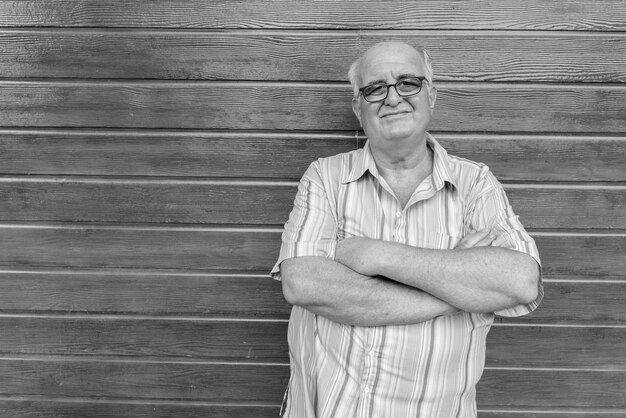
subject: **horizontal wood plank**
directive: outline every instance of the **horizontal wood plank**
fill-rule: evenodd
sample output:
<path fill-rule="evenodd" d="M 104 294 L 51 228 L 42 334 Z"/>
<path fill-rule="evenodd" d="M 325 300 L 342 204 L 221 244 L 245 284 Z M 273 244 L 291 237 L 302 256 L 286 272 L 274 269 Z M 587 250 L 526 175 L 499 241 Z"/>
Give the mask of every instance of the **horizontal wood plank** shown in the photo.
<path fill-rule="evenodd" d="M 626 327 L 561 327 L 551 326 L 547 327 L 535 326 L 493 326 L 488 336 L 487 342 L 486 367 L 536 368 L 601 369 L 626 371 L 626 360 L 623 354 L 626 350 Z M 570 324 L 576 322 L 576 318 L 571 318 Z"/>
<path fill-rule="evenodd" d="M 0 30 L 0 74 L 6 77 L 104 78 L 245 80 L 346 81 L 349 65 L 371 45 L 389 37 L 387 33 L 334 32 L 258 31 L 205 32 L 171 31 L 84 31 L 48 30 Z M 511 35 L 506 32 L 496 32 L 471 34 L 454 32 L 394 32 L 395 39 L 416 43 L 430 51 L 435 68 L 435 80 L 443 81 L 626 82 L 626 37 L 621 34 L 566 34 L 554 36 L 519 34 Z"/>
<path fill-rule="evenodd" d="M 90 225 L 58 226 L 26 226 L 5 224 L 0 226 L 0 266 L 11 267 L 38 267 L 133 268 L 220 270 L 228 269 L 269 271 L 277 259 L 280 245 L 281 230 L 183 227 L 117 227 Z M 626 236 L 615 234 L 567 234 L 535 233 L 545 274 L 581 276 L 624 276 L 623 255 L 626 251 Z"/>
<path fill-rule="evenodd" d="M 103 130 L 99 131 L 71 130 L 0 130 L 0 166 L 3 174 L 151 176 L 279 178 L 297 180 L 315 159 L 353 150 L 366 141 L 360 133 L 296 133 L 199 132 Z M 434 132 L 435 137 L 451 154 L 486 163 L 499 179 L 521 181 L 626 181 L 626 172 L 623 168 L 623 157 L 626 153 L 626 137 L 535 136 L 443 134 Z"/>
<path fill-rule="evenodd" d="M 519 136 L 434 134 L 436 138 L 451 154 L 486 163 L 500 180 L 573 181 L 626 181 L 626 172 L 623 168 L 623 155 L 626 155 L 626 138 L 593 137 L 541 136 Z"/>
<path fill-rule="evenodd" d="M 192 320 L 188 318 L 172 319 L 135 319 L 126 317 L 82 318 L 44 317 L 6 317 L 0 315 L 0 325 L 9 327 L 0 336 L 0 354 L 5 355 L 17 354 L 24 355 L 68 355 L 85 357 L 94 356 L 115 357 L 130 359 L 139 357 L 143 360 L 162 360 L 260 363 L 288 363 L 287 323 L 283 321 Z"/>
<path fill-rule="evenodd" d="M 626 291 L 626 280 L 603 282 L 599 280 L 595 282 L 574 281 L 570 282 L 564 281 L 555 281 L 549 280 L 550 275 L 544 285 L 544 298 L 541 304 L 533 313 L 517 318 L 497 318 L 495 320 L 510 323 L 584 324 L 623 325 L 626 320 L 626 306 L 623 302 L 623 296 Z"/>
<path fill-rule="evenodd" d="M 135 128 L 328 130 L 356 130 L 360 126 L 350 107 L 351 93 L 348 85 L 284 83 L 204 82 L 99 82 L 1 81 L 0 86 L 0 117 L 5 127 L 90 127 Z M 441 83 L 431 129 L 448 131 L 549 132 L 583 133 L 587 132 L 626 133 L 626 87 L 611 85 L 554 85 Z"/>
<path fill-rule="evenodd" d="M 5 331 L 0 335 L 0 352 L 4 355 L 50 355 L 91 356 L 150 359 L 155 360 L 182 360 L 191 361 L 288 363 L 287 322 L 203 320 L 114 317 L 56 317 L 0 316 L 0 324 Z M 623 355 L 626 345 L 626 327 L 589 327 L 493 326 L 488 337 L 486 364 L 489 367 L 546 368 L 626 370 L 626 360 Z"/>
<path fill-rule="evenodd" d="M 613 235 L 588 235 L 536 233 L 532 234 L 538 246 L 544 274 L 571 275 L 604 277 L 609 276 L 617 276 L 624 277 L 624 254 L 626 254 L 626 236 L 617 234 Z"/>
<path fill-rule="evenodd" d="M 204 223 L 281 224 L 286 220 L 297 188 L 293 183 L 284 184 L 276 183 L 270 185 L 241 183 L 169 181 L 167 185 L 160 182 L 124 180 L 112 183 L 108 180 L 87 180 L 83 183 L 69 181 L 32 182 L 10 181 L 3 183 L 0 179 L 0 193 L 8 195 L 7 208 L 12 213 L 2 220 L 44 220 L 79 221 L 181 223 Z"/>
<path fill-rule="evenodd" d="M 0 394 L 12 393 L 24 396 L 33 395 L 111 398 L 198 400 L 206 402 L 257 402 L 279 404 L 289 375 L 289 368 L 283 365 L 259 365 L 164 362 L 121 362 L 68 360 L 5 359 L 0 360 L 0 373 L 4 376 L 0 386 Z M 510 408 L 534 408 L 544 406 L 575 408 L 624 408 L 626 405 L 622 395 L 626 389 L 625 372 L 550 370 L 487 369 L 477 388 L 477 402 L 480 408 L 503 406 Z"/>
<path fill-rule="evenodd" d="M 244 403 L 278 404 L 288 381 L 289 369 L 286 365 L 235 364 L 183 362 L 98 361 L 93 359 L 78 360 L 58 359 L 9 359 L 5 358 L 0 360 L 0 374 L 4 377 L 0 383 L 0 395 L 32 395 L 110 398 L 180 400 L 194 400 L 225 403 L 239 402 Z"/>
<path fill-rule="evenodd" d="M 99 222 L 218 224 L 236 224 L 281 225 L 287 220 L 297 188 L 297 183 L 277 184 L 252 183 L 192 182 L 171 180 L 166 185 L 159 181 L 123 180 L 111 184 L 111 180 L 87 180 L 83 183 L 69 181 L 32 182 L 10 181 L 3 183 L 0 178 L 0 194 L 7 196 L 5 207 L 0 202 L 0 214 L 5 208 L 10 211 L 4 216 L 0 216 L 0 220 L 62 221 Z"/>
<path fill-rule="evenodd" d="M 592 408 L 588 409 L 556 408 L 548 408 L 544 407 L 539 409 L 535 408 L 528 408 L 527 410 L 485 409 L 478 409 L 479 417 L 493 417 L 500 418 L 504 416 L 515 418 L 560 418 L 565 415 L 574 418 L 615 418 L 620 417 L 626 414 L 626 410 L 620 409 L 602 409 Z"/>
<path fill-rule="evenodd" d="M 59 267 L 78 266 L 94 268 L 122 267 L 137 268 L 146 267 L 164 269 L 236 270 L 269 270 L 278 258 L 281 230 L 260 230 L 201 228 L 152 228 L 148 227 L 118 228 L 85 226 L 78 225 L 70 227 L 12 227 L 0 226 L 0 266 L 55 266 Z"/>
<path fill-rule="evenodd" d="M 67 398 L 47 399 L 31 396 L 26 397 L 22 396 L 18 399 L 0 399 L 0 410 L 12 417 L 49 418 L 52 412 L 55 418 L 81 418 L 87 416 L 91 418 L 117 418 L 121 416 L 130 416 L 140 418 L 192 418 L 209 416 L 213 418 L 275 418 L 279 413 L 279 405 L 269 406 L 261 405 L 249 406 L 204 404 L 196 402 L 192 404 L 184 402 L 162 402 L 110 400 L 96 400 L 85 398 L 75 398 L 67 401 Z M 610 409 L 556 409 L 548 410 L 544 407 L 539 411 L 533 407 L 526 410 L 486 409 L 477 409 L 480 417 L 547 418 L 560 418 L 567 412 L 571 417 L 580 418 L 615 418 L 624 414 L 626 410 Z"/>
<path fill-rule="evenodd" d="M 493 369 L 486 370 L 477 386 L 477 404 L 479 409 L 493 407 L 498 405 L 509 408 L 520 408 L 537 409 L 542 407 L 567 409 L 586 408 L 609 409 L 609 408 L 622 409 L 626 408 L 626 400 L 623 395 L 626 390 L 626 377 L 624 372 L 557 370 L 541 370 Z"/>
<path fill-rule="evenodd" d="M 0 177 L 0 194 L 7 197 L 0 201 L 0 221 L 51 221 L 74 222 L 153 223 L 283 225 L 289 216 L 297 189 L 297 182 L 284 183 L 182 180 L 145 180 L 94 178 L 70 179 L 64 178 L 46 178 Z M 573 186 L 551 185 L 505 185 L 507 196 L 526 228 L 539 229 L 563 228 L 586 229 L 626 229 L 626 186 L 587 186 L 583 184 Z"/>
<path fill-rule="evenodd" d="M 240 275 L 188 273 L 179 272 L 169 273 L 98 272 L 72 271 L 24 272 L 0 272 L 0 282 L 4 290 L 0 294 L 0 304 L 2 312 L 65 313 L 83 313 L 164 315 L 249 318 L 264 317 L 275 319 L 287 319 L 292 307 L 284 300 L 280 282 L 273 280 L 267 275 Z M 233 264 L 230 268 L 236 268 L 239 264 Z"/>
<path fill-rule="evenodd" d="M 39 272 L 3 271 L 0 275 L 3 290 L 0 294 L 1 311 L 7 313 L 90 313 L 156 315 L 195 317 L 209 317 L 287 319 L 292 307 L 284 300 L 280 283 L 271 279 L 266 275 L 250 275 L 159 273 L 52 271 Z M 497 323 L 527 324 L 552 324 L 621 325 L 626 319 L 626 308 L 621 297 L 626 290 L 626 281 L 554 281 L 548 276 L 544 287 L 545 297 L 539 308 L 531 314 L 517 318 L 496 317 Z"/>
<path fill-rule="evenodd" d="M 608 187 L 588 185 L 573 186 L 545 185 L 535 187 L 528 185 L 505 185 L 506 192 L 512 206 L 521 219 L 526 228 L 539 229 L 563 228 L 582 229 L 626 229 L 626 187 Z"/>
<path fill-rule="evenodd" d="M 54 400 L 37 397 L 22 397 L 18 400 L 14 398 L 0 399 L 0 412 L 14 418 L 49 418 L 53 416 L 57 418 L 117 418 L 122 417 L 145 418 L 196 418 L 200 417 L 223 418 L 276 418 L 279 414 L 280 406 L 276 401 L 274 405 L 230 405 L 195 402 L 191 403 L 166 401 L 149 401 L 97 400 L 86 398 L 69 400 L 62 398 Z"/>
<path fill-rule="evenodd" d="M 280 284 L 264 276 L 255 276 L 147 274 L 52 272 L 39 273 L 29 272 L 4 272 L 0 277 L 4 290 L 0 297 L 3 312 L 73 312 L 162 314 L 216 316 L 287 318 L 291 307 L 283 299 Z M 544 301 L 539 309 L 531 314 L 520 318 L 520 322 L 547 323 L 567 323 L 618 324 L 626 318 L 626 312 L 620 298 L 626 285 L 622 282 L 613 283 L 557 282 L 550 281 L 544 285 L 545 293 Z M 511 322 L 515 320 L 508 318 L 499 321 Z"/>
<path fill-rule="evenodd" d="M 296 3 L 286 0 L 274 1 L 269 4 L 262 0 L 235 2 L 224 0 L 207 2 L 200 0 L 145 0 L 129 2 L 118 0 L 105 0 L 97 2 L 86 0 L 64 0 L 51 3 L 34 0 L 0 1 L 0 26 L 134 27 L 195 28 L 211 28 L 228 29 L 232 28 L 381 29 L 468 29 L 583 30 L 617 31 L 626 29 L 626 16 L 620 0 L 562 0 L 557 3 L 538 0 L 529 0 L 522 4 L 514 0 L 487 0 L 479 3 L 455 0 L 414 2 L 409 0 L 389 2 L 382 7 L 376 3 L 356 0 L 344 2 L 330 1 L 305 1 Z"/>
<path fill-rule="evenodd" d="M 3 173 L 89 175 L 202 177 L 243 177 L 299 179 L 312 160 L 356 149 L 358 144 L 357 134 L 333 133 L 324 134 L 223 132 L 133 131 L 36 130 L 32 131 L 0 130 L 0 164 Z M 607 145 L 609 154 L 600 158 L 611 158 L 613 146 Z M 618 141 L 615 146 L 621 147 L 622 143 Z M 622 145 L 626 151 L 626 139 Z"/>

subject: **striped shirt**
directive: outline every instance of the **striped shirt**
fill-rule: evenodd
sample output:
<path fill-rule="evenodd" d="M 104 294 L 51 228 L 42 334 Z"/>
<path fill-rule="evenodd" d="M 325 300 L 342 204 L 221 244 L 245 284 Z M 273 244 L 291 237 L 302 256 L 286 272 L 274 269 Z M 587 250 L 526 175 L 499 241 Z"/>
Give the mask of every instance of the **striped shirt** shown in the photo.
<path fill-rule="evenodd" d="M 337 323 L 294 305 L 290 319 L 288 333 L 291 375 L 283 406 L 283 416 L 296 418 L 401 417 L 476 417 L 475 387 L 484 369 L 486 337 L 495 314 L 462 312 L 411 325 L 363 327 Z M 357 236 L 396 242 L 424 248 L 451 249 L 469 232 L 489 227 L 497 237 L 493 245 L 513 249 L 530 255 L 539 262 L 538 252 L 533 240 L 526 232 L 511 208 L 501 185 L 485 165 L 449 155 L 430 134 L 427 143 L 434 153 L 433 172 L 416 189 L 404 209 L 379 174 L 368 144 L 362 149 L 317 160 L 310 165 L 300 182 L 293 209 L 284 230 L 279 258 L 272 271 L 273 277 L 280 280 L 280 263 L 287 258 L 302 256 L 319 256 L 333 259 L 337 240 Z M 522 316 L 537 307 L 543 295 L 540 283 L 539 296 L 533 303 L 503 310 L 495 313 L 504 316 Z"/>

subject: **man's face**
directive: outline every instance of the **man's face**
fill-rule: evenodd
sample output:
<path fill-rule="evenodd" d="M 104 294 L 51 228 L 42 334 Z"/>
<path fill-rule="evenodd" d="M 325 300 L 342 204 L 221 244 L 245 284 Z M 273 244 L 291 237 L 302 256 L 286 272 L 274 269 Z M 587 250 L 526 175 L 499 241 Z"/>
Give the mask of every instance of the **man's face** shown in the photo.
<path fill-rule="evenodd" d="M 362 95 L 353 100 L 353 109 L 367 136 L 375 146 L 411 137 L 422 138 L 431 118 L 437 91 L 425 80 L 423 86 L 417 95 L 406 97 L 399 96 L 394 88 L 390 86 L 387 98 L 383 101 L 371 103 L 366 101 Z M 425 66 L 421 55 L 411 48 L 402 44 L 391 44 L 373 48 L 363 58 L 358 72 L 359 88 L 377 82 L 388 84 L 396 83 L 401 77 L 409 77 L 425 76 Z"/>

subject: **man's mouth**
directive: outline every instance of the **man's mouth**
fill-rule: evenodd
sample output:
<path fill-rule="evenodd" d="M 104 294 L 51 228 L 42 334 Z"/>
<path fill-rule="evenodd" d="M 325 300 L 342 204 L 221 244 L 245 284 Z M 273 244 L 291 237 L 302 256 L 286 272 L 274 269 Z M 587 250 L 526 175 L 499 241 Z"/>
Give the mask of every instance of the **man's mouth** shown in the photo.
<path fill-rule="evenodd" d="M 405 111 L 402 111 L 398 112 L 388 113 L 381 116 L 381 118 L 382 118 L 397 116 L 405 115 L 411 112 Z"/>

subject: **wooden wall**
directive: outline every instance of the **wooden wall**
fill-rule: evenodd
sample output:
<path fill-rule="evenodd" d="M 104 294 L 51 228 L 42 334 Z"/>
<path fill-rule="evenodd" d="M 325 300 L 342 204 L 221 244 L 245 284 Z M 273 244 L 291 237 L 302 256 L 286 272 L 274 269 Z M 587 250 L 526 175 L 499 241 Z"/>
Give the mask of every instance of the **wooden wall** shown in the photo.
<path fill-rule="evenodd" d="M 613 417 L 626 414 L 626 208 L 626 4 L 620 0 L 347 1 L 175 0 L 100 0 L 14 1 L 0 0 L 0 416 L 49 417 L 275 417 L 288 378 L 286 324 L 289 308 L 268 272 L 278 254 L 280 232 L 291 206 L 298 179 L 312 159 L 354 149 L 365 141 L 350 110 L 350 90 L 345 76 L 349 63 L 374 42 L 391 37 L 421 44 L 431 51 L 440 92 L 431 131 L 455 154 L 487 163 L 504 183 L 514 206 L 538 243 L 544 264 L 546 297 L 540 309 L 526 318 L 498 320 L 490 335 L 486 371 L 477 391 L 480 417 Z"/>

